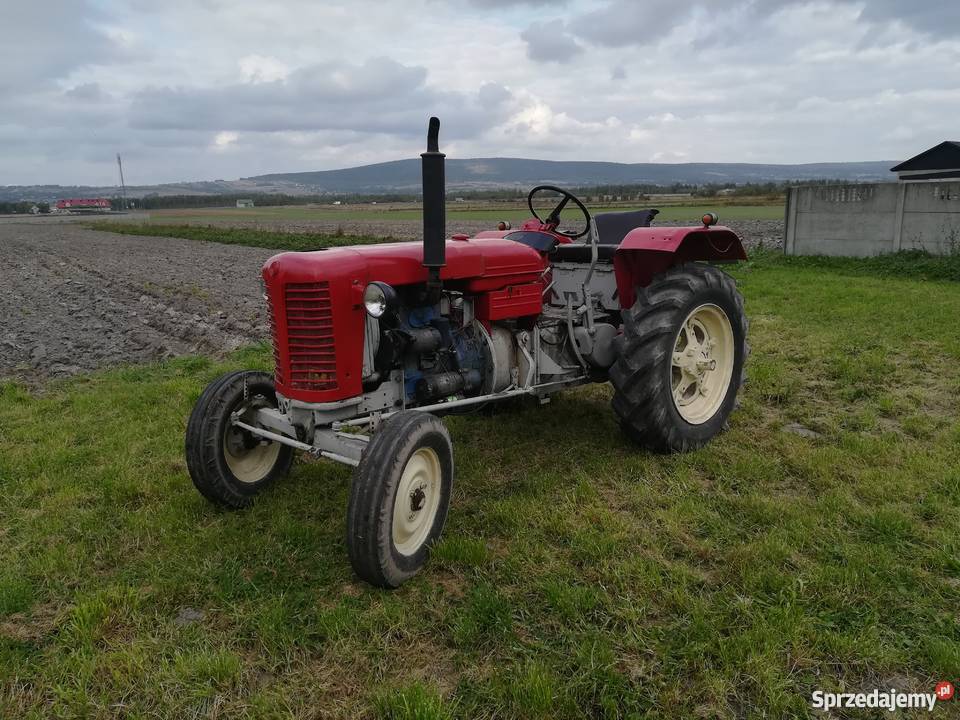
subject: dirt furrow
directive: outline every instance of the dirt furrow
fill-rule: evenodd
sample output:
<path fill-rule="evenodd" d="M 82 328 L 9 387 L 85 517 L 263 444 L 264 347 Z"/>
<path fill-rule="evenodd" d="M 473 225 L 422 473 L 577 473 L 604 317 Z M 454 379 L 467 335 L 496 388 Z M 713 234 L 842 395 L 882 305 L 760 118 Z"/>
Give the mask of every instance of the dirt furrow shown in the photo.
<path fill-rule="evenodd" d="M 171 238 L 136 237 L 93 231 L 69 222 L 0 222 L 0 380 L 12 378 L 33 384 L 51 376 L 64 376 L 120 363 L 139 363 L 187 353 L 222 354 L 244 344 L 267 339 L 269 330 L 259 277 L 260 266 L 276 251 Z M 407 238 L 419 236 L 420 222 L 407 221 L 382 224 L 358 223 L 351 231 Z M 730 225 L 744 236 L 748 246 L 772 243 L 779 230 L 775 223 L 756 221 Z M 476 222 L 470 231 L 489 224 Z M 316 223 L 302 229 L 318 231 Z M 287 223 L 283 230 L 298 230 Z"/>
<path fill-rule="evenodd" d="M 67 224 L 45 226 L 0 224 L 0 319 L 0 378 L 14 378 L 32 383 L 48 376 L 62 376 L 118 363 L 141 362 L 192 352 L 218 354 L 266 338 L 268 329 L 258 277 L 260 265 L 273 252 L 260 249 L 217 245 L 176 239 L 132 237 L 95 232 Z"/>

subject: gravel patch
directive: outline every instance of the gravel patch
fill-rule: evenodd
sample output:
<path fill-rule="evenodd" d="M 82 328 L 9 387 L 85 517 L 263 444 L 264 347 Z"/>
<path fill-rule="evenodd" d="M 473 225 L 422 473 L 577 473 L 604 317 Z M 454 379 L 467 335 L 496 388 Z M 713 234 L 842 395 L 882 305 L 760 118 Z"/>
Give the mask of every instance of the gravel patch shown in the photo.
<path fill-rule="evenodd" d="M 790 423 L 783 427 L 784 431 L 809 439 L 817 439 L 823 436 L 822 434 L 798 423 Z"/>

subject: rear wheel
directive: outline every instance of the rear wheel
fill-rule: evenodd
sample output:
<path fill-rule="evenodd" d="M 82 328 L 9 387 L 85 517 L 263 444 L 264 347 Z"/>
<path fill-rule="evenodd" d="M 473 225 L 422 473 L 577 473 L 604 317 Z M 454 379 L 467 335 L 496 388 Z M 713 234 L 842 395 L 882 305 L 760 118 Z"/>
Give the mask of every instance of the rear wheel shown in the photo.
<path fill-rule="evenodd" d="M 635 305 L 624 314 L 624 334 L 618 359 L 610 370 L 610 379 L 614 388 L 613 408 L 626 434 L 637 443 L 654 450 L 668 452 L 693 450 L 702 446 L 722 430 L 737 401 L 737 395 L 744 378 L 744 363 L 749 351 L 746 339 L 748 324 L 741 297 L 732 278 L 712 266 L 688 263 L 670 269 L 656 277 L 648 287 L 638 289 Z"/>
<path fill-rule="evenodd" d="M 276 396 L 272 378 L 268 373 L 254 371 L 240 371 L 225 374 L 208 385 L 195 405 L 188 423 L 185 444 L 187 466 L 195 486 L 207 499 L 228 508 L 240 508 L 251 504 L 255 495 L 277 478 L 288 472 L 293 460 L 293 448 L 279 443 L 264 440 L 231 424 L 234 412 L 247 413 L 261 407 L 276 407 Z"/>
<path fill-rule="evenodd" d="M 444 525 L 452 492 L 453 474 L 452 444 L 443 423 L 433 415 L 416 411 L 402 411 L 391 417 L 376 433 L 366 449 L 354 475 L 347 517 L 347 546 L 352 566 L 360 578 L 378 587 L 395 588 L 417 573 L 428 560 L 431 545 L 439 537 Z"/>

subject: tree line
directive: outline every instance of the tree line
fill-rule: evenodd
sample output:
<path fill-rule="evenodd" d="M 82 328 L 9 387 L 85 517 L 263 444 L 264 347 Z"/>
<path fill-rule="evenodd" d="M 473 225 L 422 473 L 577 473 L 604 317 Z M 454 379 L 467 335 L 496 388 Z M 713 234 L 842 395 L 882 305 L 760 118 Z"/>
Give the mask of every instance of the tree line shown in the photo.
<path fill-rule="evenodd" d="M 46 202 L 20 201 L 0 201 L 0 214 L 32 214 L 36 206 L 38 213 L 46 214 L 50 212 L 50 204 Z"/>
<path fill-rule="evenodd" d="M 148 196 L 134 201 L 141 209 L 178 209 L 231 206 L 238 200 L 252 200 L 257 207 L 292 205 L 332 205 L 336 202 L 344 204 L 359 204 L 401 202 L 419 202 L 422 194 L 415 192 L 393 192 L 389 193 L 355 193 L 300 195 L 255 193 L 220 195 L 188 195 Z M 675 183 L 670 185 L 638 184 L 627 184 L 587 185 L 571 188 L 573 193 L 584 196 L 607 196 L 633 199 L 652 194 L 688 194 L 708 197 L 717 195 L 721 190 L 729 190 L 728 194 L 747 196 L 770 195 L 783 195 L 790 183 L 755 183 L 733 186 L 721 184 L 698 184 Z M 447 200 L 516 202 L 525 200 L 527 191 L 514 188 L 475 190 L 447 190 Z"/>
<path fill-rule="evenodd" d="M 398 202 L 417 202 L 421 200 L 420 192 L 393 192 L 389 193 L 359 193 L 292 195 L 280 193 L 215 194 L 205 195 L 148 195 L 141 198 L 129 198 L 126 202 L 126 209 L 181 209 L 232 206 L 239 200 L 252 200 L 257 207 L 318 204 L 331 206 L 336 202 L 347 204 L 360 204 Z M 721 183 L 624 184 L 584 185 L 570 188 L 572 192 L 583 197 L 618 198 L 625 200 L 642 199 L 646 196 L 657 194 L 688 194 L 699 197 L 714 197 L 718 195 L 782 197 L 789 186 L 797 184 L 793 181 L 737 184 Z M 447 191 L 448 200 L 520 202 L 526 198 L 526 189 L 514 188 L 454 190 Z M 50 213 L 50 204 L 46 202 L 18 201 L 0 201 L 0 214 L 19 213 L 31 213 L 35 205 L 41 213 Z M 837 179 L 804 180 L 803 185 L 818 185 L 837 184 Z M 124 200 L 115 196 L 111 201 L 111 210 L 124 210 Z"/>

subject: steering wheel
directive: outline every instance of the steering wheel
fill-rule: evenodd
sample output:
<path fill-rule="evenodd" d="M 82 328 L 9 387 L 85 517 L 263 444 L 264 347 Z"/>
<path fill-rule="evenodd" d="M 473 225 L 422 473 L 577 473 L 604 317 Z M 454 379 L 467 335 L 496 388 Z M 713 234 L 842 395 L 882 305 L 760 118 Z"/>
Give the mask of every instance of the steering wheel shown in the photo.
<path fill-rule="evenodd" d="M 577 233 L 562 231 L 556 228 L 553 232 L 571 239 L 576 239 L 582 237 L 590 231 L 590 213 L 581 201 L 571 193 L 559 187 L 547 185 L 542 185 L 533 188 L 528 195 L 528 207 L 535 218 L 543 224 L 550 224 L 557 228 L 560 222 L 560 214 L 569 201 L 573 201 L 583 214 L 586 220 L 585 227 L 581 232 Z M 546 218 L 541 218 L 534 209 L 533 200 L 535 194 L 542 191 L 551 191 L 564 196 Z"/>

